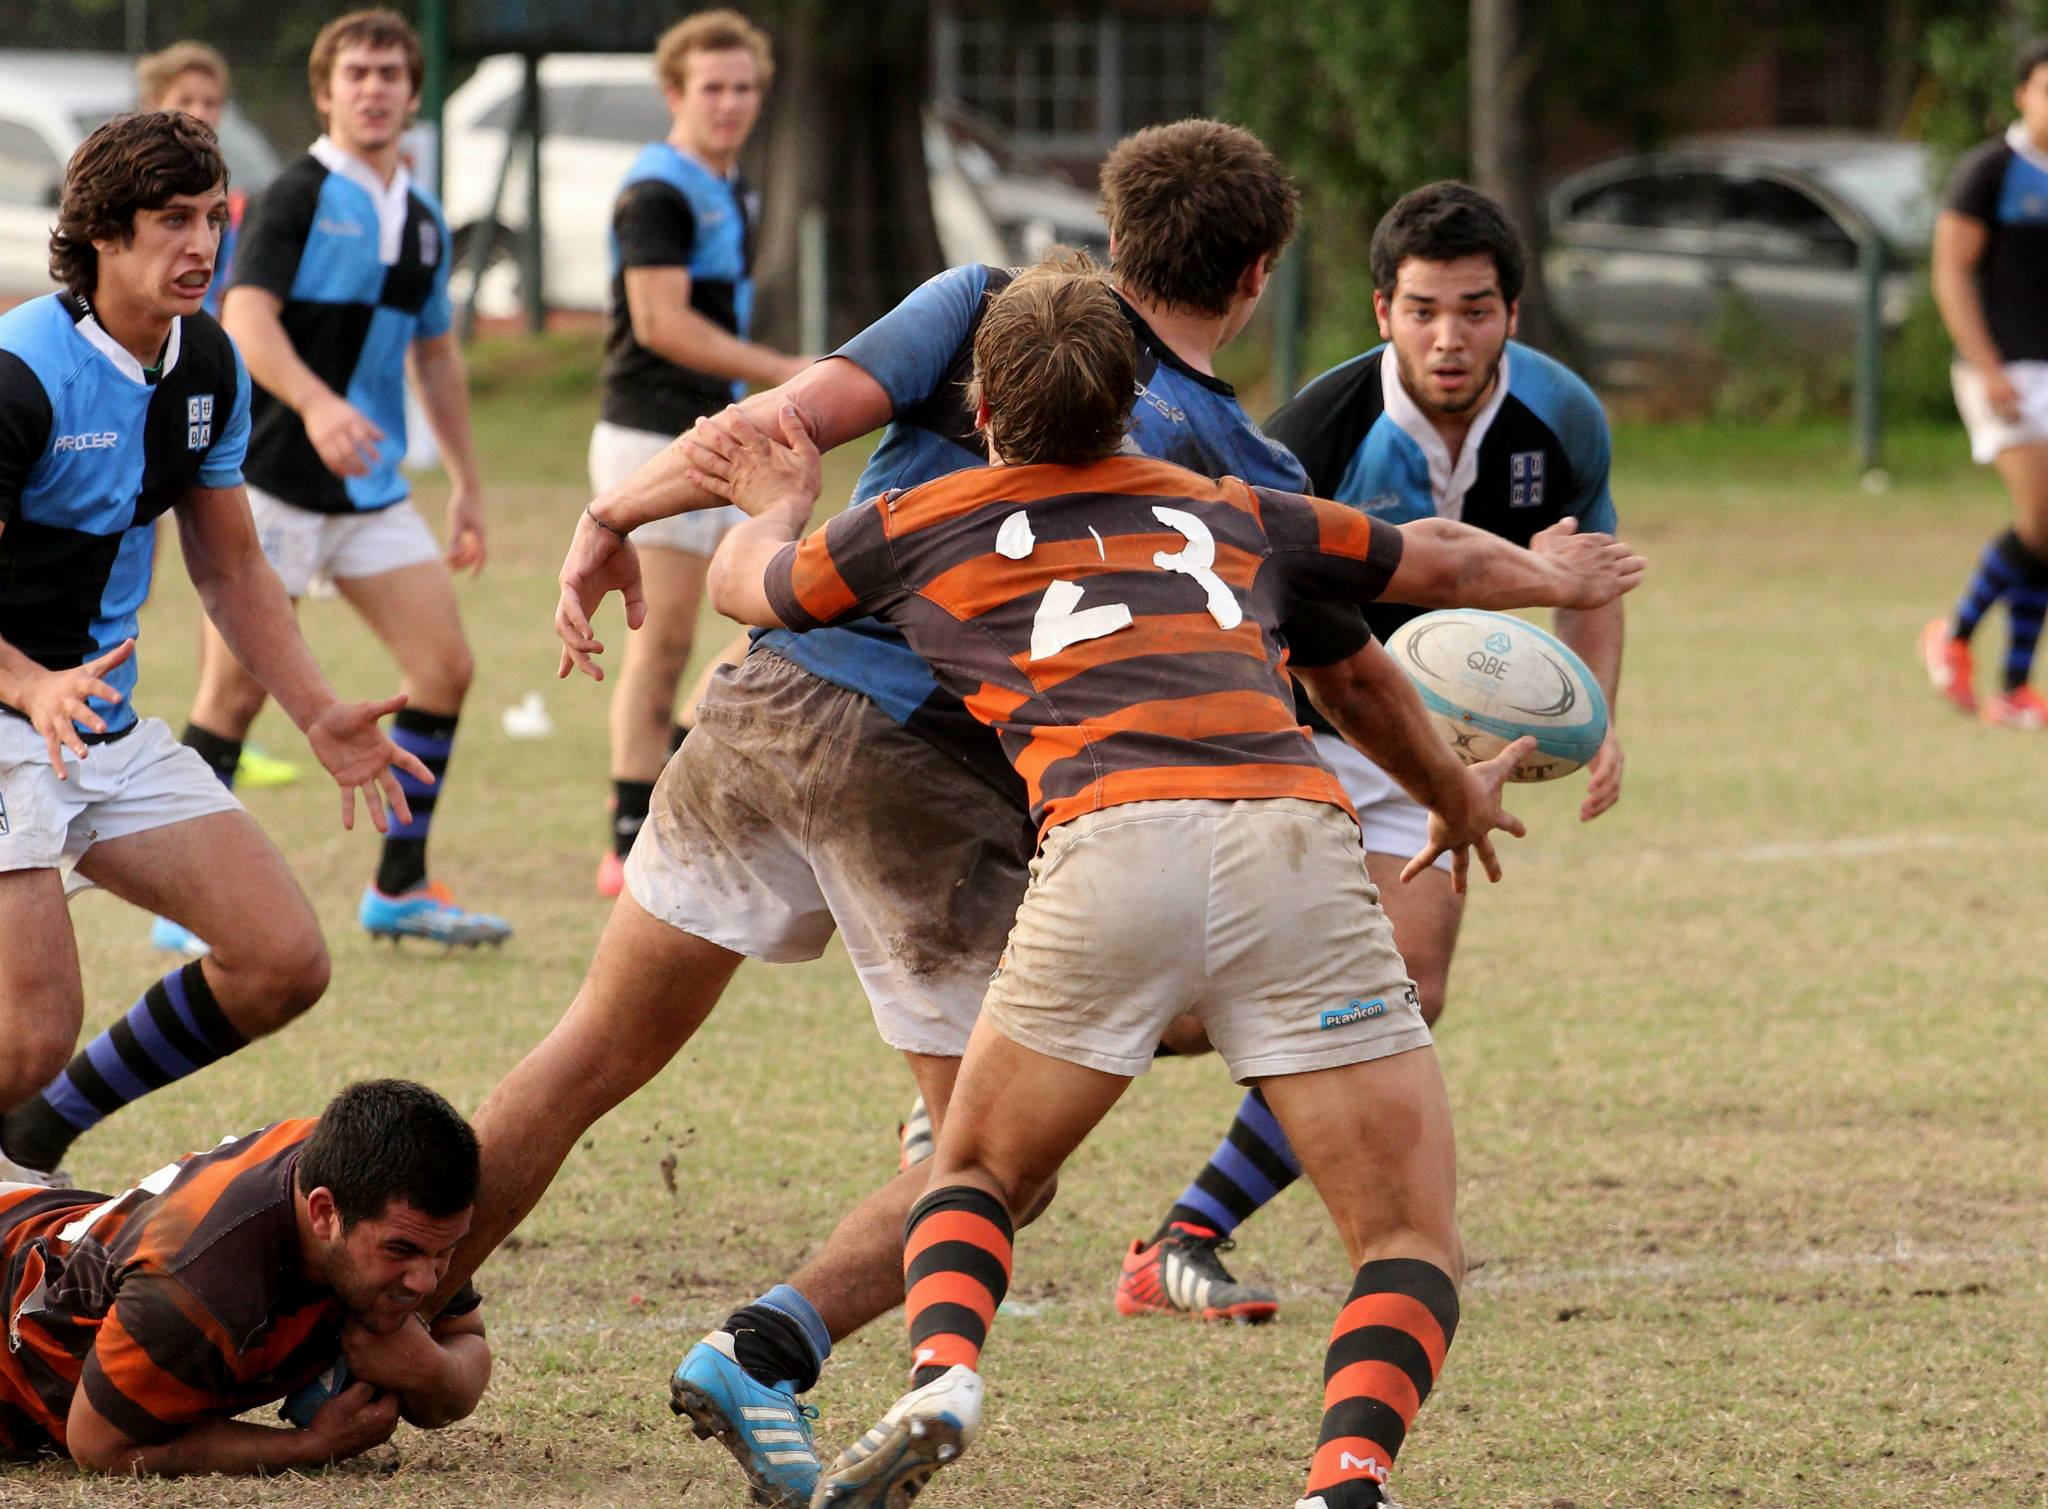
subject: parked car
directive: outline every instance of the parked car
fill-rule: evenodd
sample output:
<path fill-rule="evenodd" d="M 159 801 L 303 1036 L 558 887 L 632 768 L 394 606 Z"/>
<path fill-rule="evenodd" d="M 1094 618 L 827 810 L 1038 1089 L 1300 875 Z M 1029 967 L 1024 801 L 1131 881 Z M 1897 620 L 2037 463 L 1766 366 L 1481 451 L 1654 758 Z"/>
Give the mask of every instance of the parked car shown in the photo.
<path fill-rule="evenodd" d="M 544 289 L 550 307 L 597 311 L 609 307 L 609 222 L 617 187 L 640 147 L 667 134 L 670 120 L 646 54 L 548 55 L 540 64 L 544 136 L 541 155 Z M 1103 248 L 1107 237 L 1093 194 L 1043 172 L 963 121 L 928 114 L 925 124 L 926 156 L 941 244 L 949 262 L 1028 260 L 1057 240 Z M 514 55 L 486 57 L 467 81 L 450 95 L 444 113 L 445 207 L 459 259 L 453 290 L 459 301 L 469 293 L 467 255 L 482 227 L 492 219 L 501 172 L 506 186 L 495 207 L 494 248 L 477 295 L 480 312 L 505 315 L 519 308 L 517 241 L 527 224 L 527 161 L 523 146 L 506 166 L 507 145 L 518 121 L 525 63 Z"/>
<path fill-rule="evenodd" d="M 49 239 L 65 163 L 86 135 L 112 115 L 135 108 L 134 63 L 124 55 L 79 51 L 0 50 L 0 297 L 14 299 L 46 293 L 53 287 L 47 268 Z M 276 153 L 248 119 L 231 105 L 218 133 L 234 186 L 260 191 L 280 170 Z"/>
<path fill-rule="evenodd" d="M 1858 249 L 1867 238 L 1878 237 L 1885 257 L 1880 311 L 1888 327 L 1903 321 L 1923 279 L 1935 208 L 1926 147 L 1885 138 L 1819 131 L 1739 133 L 1683 138 L 1668 150 L 1607 161 L 1563 180 L 1549 196 L 1550 243 L 1542 271 L 1556 316 L 1598 363 L 1631 358 L 1676 356 L 1701 348 L 1729 301 L 1738 299 L 1766 329 L 1807 350 L 1847 352 L 1853 348 L 1863 298 Z"/>

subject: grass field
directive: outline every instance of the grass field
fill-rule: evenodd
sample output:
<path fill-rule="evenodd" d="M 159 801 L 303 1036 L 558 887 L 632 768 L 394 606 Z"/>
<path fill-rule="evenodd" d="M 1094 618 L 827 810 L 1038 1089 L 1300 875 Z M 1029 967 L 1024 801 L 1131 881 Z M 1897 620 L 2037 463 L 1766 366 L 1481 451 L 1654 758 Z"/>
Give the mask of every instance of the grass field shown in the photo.
<path fill-rule="evenodd" d="M 1894 436 L 1894 490 L 1874 497 L 1854 485 L 1842 432 L 1623 431 L 1615 484 L 1627 533 L 1654 561 L 1630 612 L 1624 803 L 1593 826 L 1577 825 L 1575 782 L 1519 794 L 1532 836 L 1508 853 L 1508 881 L 1473 905 L 1440 1042 L 1459 1122 L 1464 1232 L 1475 1261 L 1458 1348 L 1402 1459 L 1395 1486 L 1415 1509 L 2048 1505 L 2048 1206 L 2043 914 L 2048 842 L 2038 816 L 2048 743 L 1970 725 L 1934 702 L 1912 658 L 1914 632 L 1949 601 L 2004 505 L 1951 433 Z M 662 1381 L 688 1340 L 811 1252 L 844 1208 L 889 1172 L 909 1078 L 876 1039 L 843 956 L 809 966 L 745 969 L 711 1025 L 667 1073 L 598 1128 L 520 1236 L 481 1275 L 498 1356 L 495 1387 L 474 1419 L 437 1437 L 415 1434 L 322 1479 L 103 1484 L 55 1468 L 0 1475 L 4 1505 L 719 1506 L 744 1503 L 728 1461 L 671 1422 Z M 552 575 L 581 494 L 590 362 L 560 349 L 486 351 L 481 420 L 494 525 L 492 566 L 462 597 L 481 669 L 435 834 L 436 871 L 520 929 L 502 953 L 373 950 L 351 920 L 375 843 L 340 831 L 331 793 L 313 781 L 249 798 L 319 906 L 337 962 L 327 1001 L 290 1031 L 115 1118 L 74 1155 L 84 1182 L 116 1188 L 177 1152 L 318 1104 L 353 1075 L 405 1073 L 473 1107 L 570 999 L 605 914 L 589 891 L 606 796 L 601 687 L 553 683 Z M 1140 1083 L 1071 1167 L 1055 1210 L 1021 1239 L 1013 1301 L 990 1346 L 991 1432 L 927 1501 L 992 1509 L 1233 1509 L 1292 1505 L 1316 1427 L 1323 1338 L 1350 1275 L 1311 1195 L 1297 1189 L 1242 1232 L 1235 1264 L 1283 1292 L 1281 1322 L 1262 1331 L 1119 1322 L 1108 1301 L 1118 1256 L 1199 1166 L 1238 1098 L 1213 1060 L 1166 1065 Z M 75 906 L 95 1027 L 160 971 L 142 916 L 100 895 Z M 893 1319 L 843 1347 L 817 1395 L 828 1456 L 900 1388 L 901 1328 Z M 191 685 L 192 594 L 172 570 L 145 620 L 142 707 L 180 724 Z M 382 694 L 392 675 L 347 611 L 325 602 L 304 616 L 313 644 L 344 689 Z M 556 721 L 548 740 L 508 741 L 499 713 L 538 689 Z M 258 737 L 278 753 L 301 748 L 273 712 Z"/>

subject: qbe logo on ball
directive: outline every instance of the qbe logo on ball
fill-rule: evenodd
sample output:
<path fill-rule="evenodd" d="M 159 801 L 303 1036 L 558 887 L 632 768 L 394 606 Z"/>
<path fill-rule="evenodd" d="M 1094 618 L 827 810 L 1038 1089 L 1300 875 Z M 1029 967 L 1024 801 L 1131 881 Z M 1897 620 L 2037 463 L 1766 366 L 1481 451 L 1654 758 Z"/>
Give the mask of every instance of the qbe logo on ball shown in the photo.
<path fill-rule="evenodd" d="M 1598 750 L 1608 731 L 1608 710 L 1600 686 L 1582 660 L 1555 637 L 1520 618 L 1482 610 L 1458 609 L 1427 613 L 1403 625 L 1388 641 L 1388 650 L 1417 687 L 1426 709 L 1461 759 L 1470 764 L 1489 759 L 1519 737 L 1535 737 L 1538 748 L 1516 764 L 1512 779 L 1522 782 L 1553 780 L 1582 767 Z"/>

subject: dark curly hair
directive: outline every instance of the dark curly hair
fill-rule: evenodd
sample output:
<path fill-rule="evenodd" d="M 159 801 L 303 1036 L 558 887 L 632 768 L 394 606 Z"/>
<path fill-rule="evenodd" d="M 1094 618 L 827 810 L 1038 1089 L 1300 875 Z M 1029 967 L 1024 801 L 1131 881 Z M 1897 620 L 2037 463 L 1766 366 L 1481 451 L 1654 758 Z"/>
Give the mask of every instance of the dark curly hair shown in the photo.
<path fill-rule="evenodd" d="M 1428 262 L 1444 262 L 1477 255 L 1489 256 L 1497 269 L 1501 297 L 1511 304 L 1519 298 L 1525 281 L 1525 257 L 1521 242 L 1500 204 L 1479 191 L 1456 181 L 1441 181 L 1408 192 L 1386 214 L 1375 229 L 1370 245 L 1370 268 L 1376 292 L 1392 298 L 1401 264 L 1412 258 Z"/>
<path fill-rule="evenodd" d="M 331 1191 L 345 1228 L 365 1219 L 381 1219 L 391 1201 L 401 1201 L 435 1220 L 452 1216 L 474 1205 L 479 1179 L 479 1150 L 474 1131 L 443 1097 L 425 1086 L 405 1080 L 383 1079 L 352 1083 L 327 1105 L 298 1157 L 297 1188 L 302 1195 L 322 1186 Z"/>
<path fill-rule="evenodd" d="M 227 169 L 213 131 L 189 115 L 174 110 L 120 114 L 101 125 L 78 148 L 67 165 L 56 224 L 51 233 L 49 266 L 52 276 L 74 294 L 91 295 L 97 284 L 97 255 L 92 241 L 133 238 L 135 211 L 161 208 L 175 196 L 204 194 L 227 183 Z"/>

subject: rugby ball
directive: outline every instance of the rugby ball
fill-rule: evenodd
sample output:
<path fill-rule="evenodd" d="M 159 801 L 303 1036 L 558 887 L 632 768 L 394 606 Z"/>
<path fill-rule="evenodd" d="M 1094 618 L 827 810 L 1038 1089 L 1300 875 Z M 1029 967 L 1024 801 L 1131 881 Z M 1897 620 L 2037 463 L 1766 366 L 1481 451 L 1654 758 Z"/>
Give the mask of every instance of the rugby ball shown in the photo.
<path fill-rule="evenodd" d="M 1509 743 L 1525 735 L 1537 738 L 1537 749 L 1517 763 L 1511 779 L 1524 783 L 1561 778 L 1590 761 L 1606 737 L 1609 714 L 1601 688 L 1583 661 L 1554 636 L 1515 616 L 1481 610 L 1455 609 L 1427 613 L 1404 624 L 1388 641 L 1387 650 L 1416 685 L 1427 710 L 1461 759 L 1470 764 L 1494 757 Z"/>

